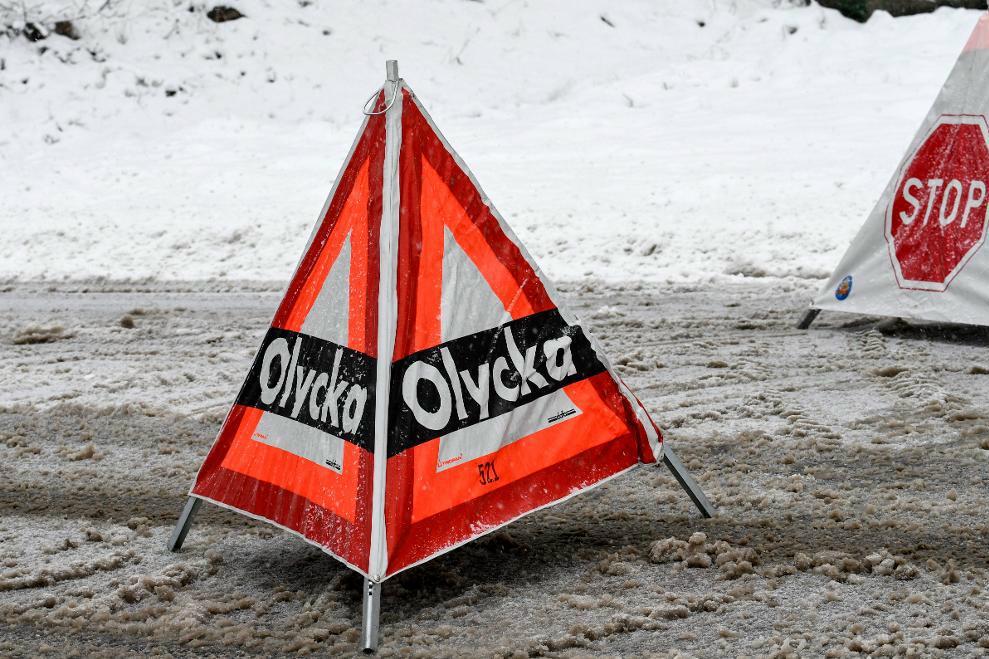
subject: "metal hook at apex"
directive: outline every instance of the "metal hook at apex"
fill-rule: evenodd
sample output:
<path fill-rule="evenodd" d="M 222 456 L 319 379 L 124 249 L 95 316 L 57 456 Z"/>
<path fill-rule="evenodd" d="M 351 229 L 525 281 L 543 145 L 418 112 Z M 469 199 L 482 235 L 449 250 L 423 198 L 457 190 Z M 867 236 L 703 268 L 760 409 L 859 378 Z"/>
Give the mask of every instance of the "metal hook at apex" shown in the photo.
<path fill-rule="evenodd" d="M 368 106 L 377 96 L 380 91 L 375 91 L 368 99 L 365 103 L 362 109 L 363 114 L 367 116 L 375 116 L 385 114 L 392 106 L 398 95 L 400 88 L 400 79 L 398 73 L 398 64 L 397 60 L 386 60 L 386 82 L 392 82 L 393 88 L 391 98 L 386 104 L 385 108 L 380 111 L 368 111 Z"/>

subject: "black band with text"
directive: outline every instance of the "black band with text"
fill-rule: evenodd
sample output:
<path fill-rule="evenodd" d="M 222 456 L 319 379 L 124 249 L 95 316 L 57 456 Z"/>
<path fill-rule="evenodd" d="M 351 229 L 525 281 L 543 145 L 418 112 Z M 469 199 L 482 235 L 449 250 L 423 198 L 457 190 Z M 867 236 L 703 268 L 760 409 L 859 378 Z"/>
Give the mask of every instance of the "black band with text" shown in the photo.
<path fill-rule="evenodd" d="M 376 360 L 365 354 L 313 336 L 273 327 L 267 333 L 246 381 L 237 399 L 238 404 L 259 409 L 288 418 L 343 439 L 369 451 L 373 451 L 374 384 Z"/>
<path fill-rule="evenodd" d="M 579 325 L 568 325 L 556 308 L 528 316 L 411 354 L 393 365 L 390 392 L 388 455 L 391 456 L 432 439 L 512 411 L 539 398 L 606 370 Z"/>

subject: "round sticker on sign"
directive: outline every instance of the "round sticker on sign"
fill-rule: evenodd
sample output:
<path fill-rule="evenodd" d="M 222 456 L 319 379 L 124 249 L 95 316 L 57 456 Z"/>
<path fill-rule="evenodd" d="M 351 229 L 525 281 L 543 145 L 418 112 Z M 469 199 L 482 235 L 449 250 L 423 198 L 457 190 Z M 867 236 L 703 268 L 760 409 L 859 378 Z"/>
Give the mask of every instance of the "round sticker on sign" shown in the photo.
<path fill-rule="evenodd" d="M 898 180 L 886 214 L 885 235 L 897 283 L 901 288 L 943 292 L 985 241 L 987 212 L 989 205 L 989 125 L 982 115 L 941 115 L 924 140 L 907 161 Z"/>
<path fill-rule="evenodd" d="M 835 291 L 835 296 L 837 300 L 842 301 L 846 299 L 851 294 L 853 279 L 851 275 L 846 275 L 839 283 Z"/>

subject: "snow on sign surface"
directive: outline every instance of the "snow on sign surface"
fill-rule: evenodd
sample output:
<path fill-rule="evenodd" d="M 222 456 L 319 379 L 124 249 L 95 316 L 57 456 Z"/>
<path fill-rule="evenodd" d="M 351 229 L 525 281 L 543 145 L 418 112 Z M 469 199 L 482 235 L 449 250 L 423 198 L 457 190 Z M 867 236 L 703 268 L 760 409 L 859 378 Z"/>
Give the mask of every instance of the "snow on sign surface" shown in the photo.
<path fill-rule="evenodd" d="M 989 86 L 985 82 L 989 73 L 989 15 L 983 15 L 888 186 L 834 273 L 812 305 L 818 308 L 942 321 L 989 324 L 989 254 L 984 250 L 989 202 Z"/>
<path fill-rule="evenodd" d="M 547 282 L 404 83 L 398 83 L 393 100 L 388 83 L 376 102 L 389 111 L 368 117 L 233 407 L 193 486 L 192 494 L 273 522 L 297 533 L 377 582 L 526 514 L 662 455 L 662 436 L 576 318 L 559 307 Z"/>

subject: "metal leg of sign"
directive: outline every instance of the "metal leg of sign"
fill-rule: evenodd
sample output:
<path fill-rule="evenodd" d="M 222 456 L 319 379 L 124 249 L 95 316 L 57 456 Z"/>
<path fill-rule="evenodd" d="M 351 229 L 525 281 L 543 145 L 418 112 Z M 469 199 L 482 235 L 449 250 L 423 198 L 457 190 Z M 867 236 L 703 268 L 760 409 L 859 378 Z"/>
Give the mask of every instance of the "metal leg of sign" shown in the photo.
<path fill-rule="evenodd" d="M 381 584 L 365 578 L 364 583 L 362 614 L 362 625 L 361 646 L 364 653 L 370 654 L 375 652 L 378 645 Z"/>
<path fill-rule="evenodd" d="M 664 445 L 664 462 L 674 476 L 704 517 L 710 518 L 715 514 L 716 510 L 684 465 L 668 445 Z"/>
<path fill-rule="evenodd" d="M 195 514 L 202 502 L 200 498 L 189 496 L 177 523 L 172 532 L 167 545 L 169 551 L 175 552 L 181 549 L 185 538 L 192 524 L 193 518 Z"/>
<path fill-rule="evenodd" d="M 808 329 L 819 314 L 820 314 L 821 309 L 812 308 L 807 310 L 798 323 L 796 327 L 797 329 L 804 330 Z"/>

